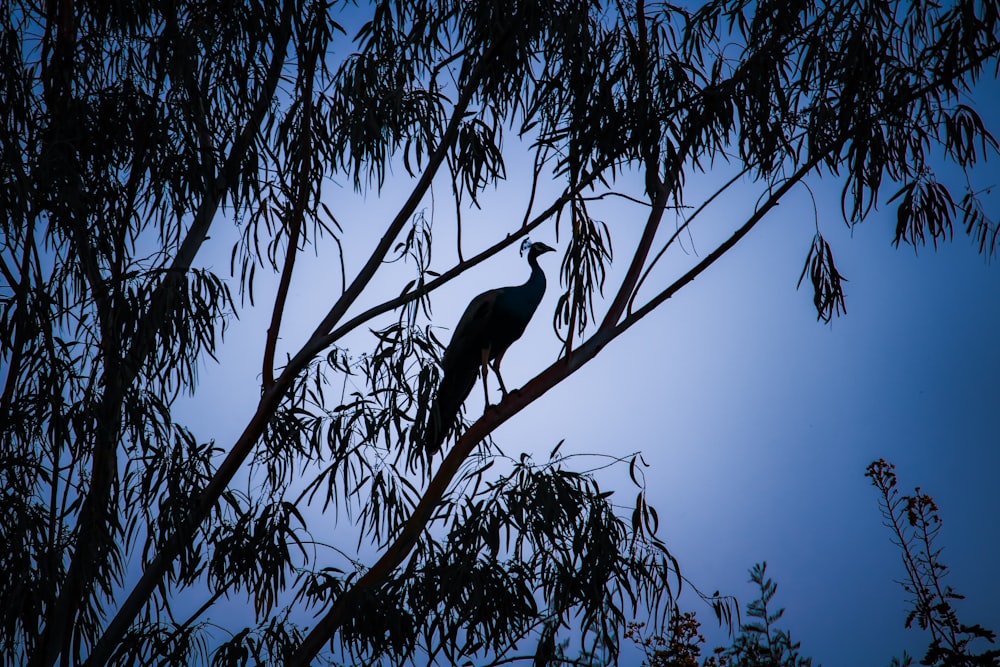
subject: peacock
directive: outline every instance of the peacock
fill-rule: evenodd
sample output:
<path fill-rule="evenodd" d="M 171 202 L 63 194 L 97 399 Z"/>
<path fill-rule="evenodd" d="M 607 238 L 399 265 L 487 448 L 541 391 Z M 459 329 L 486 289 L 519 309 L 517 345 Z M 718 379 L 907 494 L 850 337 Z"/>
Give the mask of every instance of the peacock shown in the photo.
<path fill-rule="evenodd" d="M 426 450 L 430 453 L 438 452 L 459 411 L 475 384 L 477 376 L 481 374 L 486 398 L 486 406 L 490 404 L 487 383 L 487 367 L 492 366 L 503 395 L 508 394 L 500 372 L 500 364 L 504 354 L 511 344 L 520 338 L 542 299 L 546 286 L 545 276 L 537 261 L 538 256 L 555 250 L 546 244 L 525 239 L 521 247 L 522 257 L 526 251 L 531 273 L 525 284 L 489 290 L 474 298 L 464 312 L 443 355 L 442 364 L 443 374 L 430 410 L 424 439 Z"/>

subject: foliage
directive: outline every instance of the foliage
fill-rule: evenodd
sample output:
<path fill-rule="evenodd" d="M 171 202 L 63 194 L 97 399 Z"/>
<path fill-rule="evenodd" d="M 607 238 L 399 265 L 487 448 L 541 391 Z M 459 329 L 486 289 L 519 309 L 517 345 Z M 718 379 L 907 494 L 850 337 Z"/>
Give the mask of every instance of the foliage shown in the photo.
<path fill-rule="evenodd" d="M 706 640 L 700 632 L 700 624 L 694 612 L 677 613 L 671 617 L 666 634 L 642 637 L 642 624 L 632 624 L 628 635 L 645 650 L 648 667 L 769 667 L 810 667 L 812 659 L 799 656 L 799 642 L 793 642 L 789 632 L 775 627 L 784 614 L 784 609 L 775 610 L 770 606 L 778 587 L 766 574 L 766 562 L 754 566 L 750 571 L 750 582 L 757 586 L 760 595 L 746 606 L 747 623 L 740 623 L 739 633 L 729 647 L 717 647 L 713 653 L 700 661 L 702 647 Z"/>
<path fill-rule="evenodd" d="M 881 459 L 868 465 L 866 474 L 880 494 L 879 503 L 886 527 L 892 531 L 894 544 L 899 548 L 906 573 L 903 588 L 910 596 L 910 609 L 905 622 L 907 629 L 915 625 L 931 635 L 928 649 L 920 664 L 941 667 L 985 667 L 1000 664 L 1000 649 L 977 650 L 983 640 L 994 644 L 996 633 L 977 624 L 967 625 L 960 621 L 953 603 L 965 597 L 943 582 L 949 568 L 940 561 L 941 548 L 934 546 L 942 525 L 935 500 L 917 487 L 912 495 L 901 495 L 898 490 L 895 466 Z M 904 655 L 903 664 L 908 664 L 908 658 Z"/>
<path fill-rule="evenodd" d="M 788 631 L 775 628 L 775 624 L 782 618 L 785 609 L 772 610 L 769 606 L 777 590 L 777 586 L 766 574 L 766 562 L 754 566 L 750 573 L 750 581 L 759 588 L 760 595 L 746 607 L 750 622 L 741 625 L 741 631 L 731 647 L 718 656 L 720 665 L 736 665 L 750 667 L 809 667 L 812 663 L 812 659 L 801 657 L 798 652 L 799 643 L 793 642 Z"/>
<path fill-rule="evenodd" d="M 992 3 L 755 2 L 716 0 L 691 9 L 639 0 L 345 2 L 275 1 L 7 2 L 0 11 L 0 354 L 3 386 L 0 392 L 0 568 L 14 575 L 0 582 L 2 665 L 307 663 L 323 658 L 397 663 L 424 653 L 457 662 L 508 659 L 515 647 L 537 642 L 539 661 L 577 630 L 614 661 L 627 610 L 669 623 L 677 569 L 657 531 L 657 514 L 645 501 L 641 457 L 615 459 L 631 471 L 638 500 L 622 508 L 597 484 L 599 472 L 505 455 L 490 435 L 729 253 L 795 187 L 817 177 L 840 180 L 843 219 L 856 225 L 875 209 L 886 186 L 899 192 L 897 242 L 917 245 L 950 239 L 957 219 L 986 257 L 997 252 L 997 228 L 974 189 L 957 198 L 935 166 L 952 165 L 971 184 L 974 167 L 998 146 L 969 98 L 978 79 L 998 67 L 998 15 Z M 472 422 L 441 460 L 418 457 L 412 444 L 437 381 L 439 346 L 430 317 L 435 290 L 539 229 L 568 238 L 554 323 L 563 351 L 532 380 Z M 234 419 L 241 436 L 220 444 L 179 422 L 175 405 L 186 394 L 213 408 L 197 381 L 218 353 L 231 318 L 254 311 L 263 294 L 272 295 L 256 408 Z M 506 183 L 516 153 L 530 194 L 508 221 L 470 235 L 469 212 Z M 818 228 L 806 265 L 821 320 L 844 311 L 843 281 Z M 300 254 L 308 247 L 328 262 L 330 279 L 304 312 L 286 312 Z M 700 258 L 677 251 L 679 238 L 718 210 L 723 239 Z M 402 194 L 389 220 L 372 219 L 346 204 L 354 191 L 360 201 Z M 210 236 L 232 244 L 229 276 L 218 275 L 206 253 Z M 641 230 L 634 244 L 617 242 L 635 225 L 601 206 L 611 200 L 631 202 Z M 311 321 L 312 333 L 298 346 L 281 331 L 291 318 Z M 453 217 L 433 206 L 432 185 L 449 193 Z M 215 622 L 226 603 L 247 612 L 230 626 Z M 686 193 L 694 180 L 711 185 L 702 200 Z M 611 271 L 612 247 L 628 261 Z"/>
<path fill-rule="evenodd" d="M 648 667 L 698 667 L 701 653 L 701 645 L 705 643 L 705 637 L 699 633 L 701 626 L 694 612 L 677 612 L 671 618 L 665 633 L 644 636 L 645 623 L 635 622 L 630 623 L 625 636 L 641 648 L 645 652 Z"/>

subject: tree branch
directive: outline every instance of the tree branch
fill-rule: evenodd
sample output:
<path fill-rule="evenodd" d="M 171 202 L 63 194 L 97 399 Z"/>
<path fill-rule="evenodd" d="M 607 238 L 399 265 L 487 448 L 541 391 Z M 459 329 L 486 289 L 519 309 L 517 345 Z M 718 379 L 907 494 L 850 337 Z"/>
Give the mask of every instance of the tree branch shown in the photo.
<path fill-rule="evenodd" d="M 288 213 L 290 219 L 290 229 L 286 256 L 278 286 L 266 339 L 262 365 L 262 384 L 265 391 L 274 384 L 274 360 L 279 331 L 294 268 L 309 192 L 309 179 L 313 150 L 313 96 L 317 51 L 314 46 L 307 51 L 304 58 L 300 57 L 304 74 L 303 106 L 301 120 L 301 133 L 297 153 L 300 168 L 296 174 L 294 187 L 295 199 Z"/>
<path fill-rule="evenodd" d="M 394 240 L 429 187 L 451 144 L 457 137 L 459 128 L 479 82 L 492 65 L 491 54 L 505 41 L 512 28 L 508 28 L 491 47 L 477 66 L 462 92 L 440 144 L 429 160 L 427 168 L 373 253 L 351 285 L 328 313 L 314 333 L 270 387 L 265 389 L 254 415 L 209 482 L 183 526 L 166 539 L 166 543 L 149 564 L 88 658 L 85 667 L 96 667 L 105 663 L 113 649 L 144 606 L 184 544 L 192 538 L 199 525 L 204 521 L 258 440 L 299 372 L 329 343 L 327 334 L 368 284 Z M 286 27 L 290 3 L 284 7 L 282 27 Z M 187 257 L 192 248 L 197 249 L 197 244 L 189 235 Z M 287 29 L 282 34 L 285 47 L 290 36 Z"/>
<path fill-rule="evenodd" d="M 597 178 L 596 174 L 570 190 L 567 190 L 549 207 L 529 222 L 525 222 L 518 230 L 507 235 L 501 240 L 474 256 L 461 262 L 419 288 L 377 305 L 358 315 L 317 341 L 318 349 L 325 349 L 355 328 L 377 316 L 392 311 L 413 301 L 433 291 L 525 237 L 560 210 L 568 202 Z"/>
<path fill-rule="evenodd" d="M 241 163 L 268 112 L 280 79 L 286 52 L 291 36 L 291 21 L 296 2 L 289 0 L 283 6 L 265 82 L 242 132 L 234 142 L 227 159 L 212 188 L 208 190 L 195 214 L 193 222 L 164 278 L 152 293 L 146 314 L 135 330 L 140 332 L 122 361 L 120 369 L 112 379 L 114 383 L 105 388 L 105 400 L 110 402 L 107 414 L 113 414 L 113 408 L 120 403 L 123 389 L 134 381 L 155 343 L 159 327 L 156 317 L 167 309 L 205 239 L 223 197 L 232 187 L 238 176 Z M 181 541 L 175 539 L 168 550 L 173 552 L 168 560 L 159 562 L 159 569 L 148 568 L 140 580 L 146 586 L 140 593 L 136 587 L 95 645 L 86 661 L 86 665 L 103 665 L 163 576 L 169 564 L 180 550 Z M 55 655 L 47 655 L 40 664 L 50 667 L 55 662 Z M 194 531 L 193 527 L 184 537 L 189 540 Z"/>
<path fill-rule="evenodd" d="M 342 318 L 353 303 L 361 294 L 374 276 L 395 240 L 429 189 L 440 167 L 444 162 L 451 144 L 456 140 L 467 110 L 475 94 L 478 84 L 486 74 L 492 54 L 511 32 L 509 27 L 503 35 L 494 43 L 470 77 L 459 96 L 448 124 L 437 148 L 428 159 L 427 169 L 423 173 L 366 262 L 348 287 L 320 323 L 311 337 L 313 341 L 326 339 L 333 328 Z"/>
<path fill-rule="evenodd" d="M 676 282 L 633 313 L 621 318 L 634 296 L 669 196 L 685 163 L 695 137 L 689 136 L 667 166 L 671 171 L 650 194 L 654 204 L 630 268 L 602 324 L 595 333 L 571 355 L 558 360 L 518 390 L 510 393 L 498 406 L 491 407 L 466 431 L 443 461 L 399 535 L 372 568 L 335 601 L 328 614 L 315 627 L 292 658 L 290 664 L 308 664 L 342 624 L 359 595 L 382 582 L 407 558 L 461 465 L 483 438 L 596 356 L 602 348 L 689 283 L 743 239 L 784 194 L 825 158 L 831 148 L 814 157 L 772 193 L 771 197 L 730 238 Z M 299 373 L 321 350 L 362 322 L 419 297 L 514 242 L 533 227 L 526 225 L 522 230 L 417 290 L 373 308 L 338 327 L 344 316 L 371 281 L 396 238 L 428 190 L 458 132 L 464 114 L 472 99 L 483 68 L 492 66 L 488 49 L 461 93 L 440 144 L 430 157 L 428 166 L 364 266 L 324 318 L 304 346 L 264 391 L 255 413 L 206 488 L 184 527 L 172 535 L 147 569 L 90 657 L 88 664 L 100 664 L 128 628 L 179 551 L 209 513 L 257 441 Z M 178 255 L 179 262 L 189 249 L 189 240 L 196 251 L 205 235 L 194 233 L 204 221 L 198 216 Z"/>
<path fill-rule="evenodd" d="M 353 586 L 339 597 L 330 610 L 313 629 L 286 664 L 290 667 L 301 667 L 309 664 L 342 624 L 354 606 L 354 602 L 361 594 L 385 580 L 407 557 L 432 516 L 433 511 L 457 473 L 475 446 L 500 426 L 592 359 L 614 336 L 610 331 L 601 329 L 576 350 L 572 356 L 559 359 L 520 389 L 511 391 L 498 405 L 489 407 L 479 419 L 462 435 L 442 462 L 416 507 L 399 534 L 382 556 Z"/>
<path fill-rule="evenodd" d="M 655 195 L 652 202 L 652 208 L 647 218 L 643 233 L 634 253 L 628 270 L 599 328 L 608 329 L 616 325 L 632 297 L 651 247 L 666 207 L 668 192 L 667 188 L 661 185 Z"/>
<path fill-rule="evenodd" d="M 225 195 L 231 191 L 237 181 L 242 163 L 260 128 L 271 108 L 275 92 L 280 81 L 286 53 L 292 32 L 291 19 L 297 4 L 294 0 L 286 0 L 281 12 L 280 21 L 275 35 L 272 56 L 263 85 L 251 112 L 239 136 L 234 140 L 228 156 L 214 180 L 208 184 L 207 190 L 194 216 L 193 221 L 172 262 L 164 272 L 164 278 L 152 293 L 144 320 L 136 329 L 146 333 L 133 343 L 126 356 L 123 368 L 129 384 L 135 378 L 154 344 L 159 327 L 155 319 L 159 313 L 166 312 L 176 295 L 177 290 L 205 240 Z"/>
<path fill-rule="evenodd" d="M 626 330 L 647 315 L 706 270 L 748 234 L 780 200 L 786 193 L 814 169 L 826 157 L 826 151 L 820 151 L 808 161 L 771 193 L 771 195 L 740 228 L 735 231 L 732 236 L 720 245 L 680 278 L 625 318 L 615 330 L 617 335 Z"/>
<path fill-rule="evenodd" d="M 34 220 L 27 225 L 24 243 L 24 251 L 20 268 L 20 280 L 16 279 L 10 272 L 9 268 L 3 262 L 4 272 L 10 285 L 15 291 L 16 311 L 15 334 L 3 390 L 0 396 L 0 415 L 5 423 L 9 423 L 11 405 L 17 384 L 17 379 L 20 374 L 21 360 L 28 340 L 27 331 L 27 298 L 30 282 L 29 277 L 31 252 L 34 242 Z"/>
<path fill-rule="evenodd" d="M 628 304 L 627 313 L 631 313 L 635 298 L 638 294 L 641 287 L 663 255 L 680 235 L 698 216 L 706 208 L 720 195 L 748 172 L 750 168 L 744 168 L 704 201 L 674 232 L 648 265 L 636 285 Z"/>
<path fill-rule="evenodd" d="M 429 483 L 425 493 L 398 535 L 375 564 L 348 590 L 344 592 L 308 635 L 286 664 L 292 667 L 308 665 L 342 625 L 360 595 L 385 581 L 408 556 L 431 518 L 434 508 L 441 499 L 460 468 L 475 446 L 500 426 L 595 357 L 606 345 L 626 331 L 710 267 L 743 239 L 787 193 L 826 158 L 833 146 L 832 142 L 818 151 L 790 177 L 786 179 L 733 235 L 671 285 L 619 322 L 625 307 L 631 300 L 664 210 L 669 188 L 661 184 L 629 270 L 603 322 L 596 332 L 571 355 L 557 360 L 520 389 L 510 392 L 498 405 L 490 407 L 459 439 Z M 674 183 L 693 141 L 689 135 L 677 153 L 667 183 Z"/>
<path fill-rule="evenodd" d="M 511 391 L 498 405 L 490 407 L 461 437 L 442 462 L 417 506 L 397 537 L 380 558 L 357 582 L 353 587 L 341 595 L 330 610 L 313 629 L 286 665 L 293 667 L 308 665 L 343 623 L 360 594 L 384 581 L 407 557 L 430 520 L 434 509 L 475 446 L 500 426 L 597 356 L 603 348 L 719 259 L 752 229 L 789 189 L 817 165 L 820 158 L 814 158 L 773 193 L 771 198 L 735 234 L 667 290 L 616 326 L 602 326 L 570 356 L 559 359 L 518 390 Z M 651 217 L 663 212 L 663 207 L 654 207 Z"/>

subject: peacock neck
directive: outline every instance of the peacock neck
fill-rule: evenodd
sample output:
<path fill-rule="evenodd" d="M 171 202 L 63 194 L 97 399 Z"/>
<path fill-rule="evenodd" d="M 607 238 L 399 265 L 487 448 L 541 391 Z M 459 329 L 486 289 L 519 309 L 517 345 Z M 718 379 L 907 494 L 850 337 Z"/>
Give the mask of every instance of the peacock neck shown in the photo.
<path fill-rule="evenodd" d="M 528 262 L 531 269 L 531 273 L 525 285 L 526 287 L 530 286 L 542 291 L 544 291 L 546 283 L 545 275 L 539 264 L 535 255 L 529 253 Z"/>

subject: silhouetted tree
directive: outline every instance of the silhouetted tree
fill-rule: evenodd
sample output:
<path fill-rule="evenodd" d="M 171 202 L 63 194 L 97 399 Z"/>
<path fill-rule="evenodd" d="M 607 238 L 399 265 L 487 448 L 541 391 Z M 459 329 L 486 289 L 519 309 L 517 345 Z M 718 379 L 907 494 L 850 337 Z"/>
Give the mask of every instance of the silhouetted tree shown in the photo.
<path fill-rule="evenodd" d="M 967 173 L 996 145 L 967 96 L 981 75 L 998 67 L 997 11 L 993 2 L 899 3 L 717 0 L 693 10 L 641 1 L 392 2 L 152 0 L 140 3 L 57 0 L 40 4 L 13 0 L 0 9 L 0 274 L 0 358 L 3 362 L 0 520 L 0 652 L 5 665 L 309 662 L 328 646 L 347 663 L 401 662 L 425 653 L 443 661 L 509 660 L 517 647 L 542 637 L 538 661 L 572 629 L 595 655 L 614 661 L 626 618 L 641 611 L 667 623 L 677 566 L 656 534 L 656 513 L 645 500 L 639 459 L 624 457 L 639 491 L 634 506 L 614 506 L 591 472 L 567 469 L 565 458 L 504 457 L 489 435 L 569 376 L 729 252 L 799 184 L 827 176 L 843 183 L 843 217 L 852 225 L 864 220 L 890 187 L 899 210 L 896 243 L 937 244 L 960 226 L 991 256 L 998 234 L 973 191 L 956 198 L 933 168 L 940 161 Z M 439 347 L 429 326 L 430 299 L 438 288 L 541 228 L 565 238 L 554 327 L 565 345 L 548 367 L 460 432 L 442 460 L 413 457 L 414 439 L 437 380 Z M 219 349 L 228 318 L 256 307 L 254 287 L 266 273 L 274 279 L 258 404 L 251 414 L 218 414 L 245 426 L 235 442 L 209 442 L 174 419 L 177 396 L 191 394 L 210 407 L 196 380 Z M 469 214 L 487 189 L 504 188 L 510 151 L 531 166 L 523 203 L 474 248 L 468 245 Z M 296 319 L 314 322 L 305 342 L 282 341 L 297 257 L 308 247 L 328 262 L 330 282 Z M 816 215 L 816 235 L 804 267 L 823 320 L 845 310 L 842 280 Z M 601 202 L 613 197 L 633 202 L 640 233 L 613 285 L 607 281 L 612 244 L 624 221 L 598 221 Z M 719 206 L 730 229 L 701 257 L 669 252 Z M 402 196 L 388 220 L 347 214 L 345 182 L 362 198 Z M 230 280 L 213 272 L 203 254 L 210 234 L 235 237 Z M 222 628 L 205 614 L 223 599 L 244 600 L 257 622 Z M 334 525 L 356 530 L 357 552 L 324 546 Z M 434 184 L 450 193 L 454 216 L 425 209 Z M 691 179 L 708 179 L 714 195 L 685 196 Z M 357 233 L 378 228 L 375 247 L 357 245 Z M 435 217 L 449 217 L 454 235 L 431 230 Z M 249 477 L 252 495 L 231 484 L 238 472 Z M 340 392 L 347 376 L 358 381 L 356 392 Z"/>
<path fill-rule="evenodd" d="M 906 627 L 911 628 L 915 624 L 931 636 L 928 649 L 920 664 L 938 667 L 995 667 L 1000 664 L 1000 648 L 989 648 L 976 653 L 983 640 L 991 644 L 995 643 L 996 633 L 978 624 L 968 625 L 961 623 L 952 602 L 965 598 L 943 582 L 949 568 L 940 561 L 941 548 L 934 545 L 942 525 L 935 500 L 917 487 L 912 495 L 900 495 L 894 465 L 881 459 L 868 465 L 866 474 L 880 494 L 879 503 L 886 527 L 891 530 L 893 543 L 899 548 L 906 574 L 902 586 L 909 595 L 911 608 L 905 620 Z M 894 665 L 912 664 L 905 653 L 903 659 L 894 661 Z"/>

